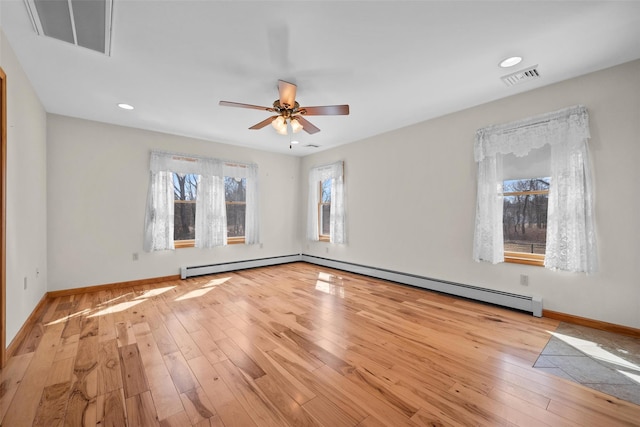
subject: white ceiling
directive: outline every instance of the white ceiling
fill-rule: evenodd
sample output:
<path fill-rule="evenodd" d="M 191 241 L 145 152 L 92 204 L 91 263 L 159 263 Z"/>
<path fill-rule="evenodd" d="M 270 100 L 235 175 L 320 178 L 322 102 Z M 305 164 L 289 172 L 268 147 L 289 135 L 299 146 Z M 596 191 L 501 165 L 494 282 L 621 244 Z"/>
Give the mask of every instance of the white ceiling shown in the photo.
<path fill-rule="evenodd" d="M 159 0 L 114 0 L 111 57 L 35 34 L 23 0 L 0 0 L 0 24 L 47 112 L 296 155 L 305 155 L 504 97 L 640 58 L 640 1 L 540 1 L 298 1 L 278 2 Z M 350 104 L 351 115 L 307 118 L 322 130 L 313 136 L 302 132 L 294 136 L 301 144 L 289 151 L 289 137 L 279 135 L 270 126 L 258 131 L 247 128 L 269 116 L 267 112 L 218 106 L 220 100 L 270 106 L 277 97 L 278 78 L 298 84 L 297 99 L 302 106 Z M 508 88 L 499 77 L 537 63 L 541 78 Z M 523 56 L 524 62 L 510 70 L 501 69 L 497 63 L 510 55 Z M 120 101 L 136 106 L 129 112 L 115 107 Z M 310 143 L 321 148 L 307 148 Z"/>

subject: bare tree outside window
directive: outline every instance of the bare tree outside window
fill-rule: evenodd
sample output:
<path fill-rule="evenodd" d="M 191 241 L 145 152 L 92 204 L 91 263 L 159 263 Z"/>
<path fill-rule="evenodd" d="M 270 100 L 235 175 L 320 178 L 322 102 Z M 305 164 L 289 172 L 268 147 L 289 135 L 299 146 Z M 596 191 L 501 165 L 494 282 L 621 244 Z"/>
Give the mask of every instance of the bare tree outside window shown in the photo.
<path fill-rule="evenodd" d="M 319 233 L 321 237 L 330 237 L 330 221 L 331 199 L 331 188 L 332 180 L 333 179 L 329 178 L 325 180 L 320 182 L 320 189 L 319 212 Z"/>
<path fill-rule="evenodd" d="M 181 174 L 173 173 L 174 193 L 174 241 L 179 242 L 181 247 L 193 246 L 195 238 L 195 217 L 198 180 L 199 176 L 195 174 Z M 224 177 L 225 191 L 225 199 L 227 219 L 227 237 L 230 243 L 244 243 L 245 229 L 246 203 L 246 178 Z"/>
<path fill-rule="evenodd" d="M 195 239 L 195 213 L 198 179 L 198 175 L 194 174 L 181 174 L 173 173 L 174 195 L 174 241 L 192 240 Z"/>
<path fill-rule="evenodd" d="M 225 189 L 225 198 L 227 218 L 227 238 L 243 238 L 245 234 L 246 204 L 246 178 L 224 177 Z"/>
<path fill-rule="evenodd" d="M 504 201 L 503 222 L 504 248 L 505 252 L 513 252 L 545 255 L 546 241 L 548 196 L 550 178 L 540 178 L 513 180 L 504 181 L 503 186 Z"/>

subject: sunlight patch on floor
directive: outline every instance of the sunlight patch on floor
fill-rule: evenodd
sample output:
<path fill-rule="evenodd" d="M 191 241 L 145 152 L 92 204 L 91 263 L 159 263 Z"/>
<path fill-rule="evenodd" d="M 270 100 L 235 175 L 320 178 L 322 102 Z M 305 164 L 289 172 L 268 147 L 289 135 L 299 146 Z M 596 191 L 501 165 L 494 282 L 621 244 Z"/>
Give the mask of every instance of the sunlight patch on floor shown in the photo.
<path fill-rule="evenodd" d="M 115 305 L 108 307 L 98 311 L 88 316 L 89 317 L 95 317 L 124 311 L 141 303 L 146 300 L 135 300 L 129 301 L 119 303 Z"/>
<path fill-rule="evenodd" d="M 163 293 L 175 288 L 177 286 L 166 286 L 168 287 L 157 288 L 146 291 L 141 295 L 135 298 L 136 300 L 150 298 L 163 294 Z"/>
<path fill-rule="evenodd" d="M 84 315 L 91 311 L 89 310 L 91 309 L 84 309 L 84 310 L 74 313 L 68 315 L 56 320 L 54 320 L 48 323 L 46 323 L 46 326 L 55 325 L 55 324 L 64 323 L 68 320 L 73 318 L 76 317 Z"/>
<path fill-rule="evenodd" d="M 332 274 L 323 272 L 318 272 L 318 279 L 316 282 L 315 289 L 324 293 L 331 295 L 337 296 L 341 298 L 345 298 L 345 289 L 344 289 L 342 277 L 336 276 Z"/>
<path fill-rule="evenodd" d="M 176 298 L 175 301 L 181 301 L 193 298 L 196 298 L 201 297 L 206 294 L 213 289 L 211 288 L 201 288 L 203 289 L 198 289 L 190 291 L 185 294 L 181 296 Z"/>
<path fill-rule="evenodd" d="M 337 285 L 319 280 L 316 281 L 315 289 L 330 295 L 339 296 L 337 297 L 344 298 L 345 296 L 344 286 Z"/>
<path fill-rule="evenodd" d="M 208 287 L 214 287 L 222 284 L 226 282 L 232 278 L 230 277 L 226 277 L 224 278 L 220 278 L 211 280 L 202 286 L 203 288 Z"/>
<path fill-rule="evenodd" d="M 634 381 L 639 384 L 640 384 L 640 375 L 624 371 L 618 370 L 618 372 L 624 375 L 628 378 Z"/>
<path fill-rule="evenodd" d="M 570 345 L 580 351 L 596 359 L 635 370 L 640 371 L 640 367 L 602 348 L 601 346 L 594 342 L 555 332 L 552 332 L 552 335 Z"/>

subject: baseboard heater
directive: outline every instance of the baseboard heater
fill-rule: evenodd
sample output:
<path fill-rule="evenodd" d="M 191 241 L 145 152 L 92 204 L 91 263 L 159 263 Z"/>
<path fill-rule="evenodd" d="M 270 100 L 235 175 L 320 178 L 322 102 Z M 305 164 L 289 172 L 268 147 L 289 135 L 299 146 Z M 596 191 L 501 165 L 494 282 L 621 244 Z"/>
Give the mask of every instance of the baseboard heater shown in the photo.
<path fill-rule="evenodd" d="M 303 254 L 301 260 L 309 263 L 377 278 L 462 297 L 532 313 L 535 317 L 542 317 L 542 297 L 520 295 L 463 284 L 439 280 L 416 275 L 340 261 Z"/>
<path fill-rule="evenodd" d="M 421 276 L 341 261 L 337 261 L 325 258 L 302 254 L 289 255 L 264 258 L 181 268 L 180 273 L 182 280 L 190 277 L 289 263 L 301 261 L 336 269 L 426 289 L 515 309 L 531 313 L 537 317 L 542 317 L 542 298 L 538 297 L 521 295 L 452 282 L 429 278 Z"/>
<path fill-rule="evenodd" d="M 222 263 L 199 266 L 185 267 L 181 267 L 180 271 L 180 275 L 183 280 L 189 277 L 226 272 L 245 269 L 297 262 L 301 261 L 301 254 L 293 254 L 295 255 L 290 255 L 264 258 L 249 260 Z"/>

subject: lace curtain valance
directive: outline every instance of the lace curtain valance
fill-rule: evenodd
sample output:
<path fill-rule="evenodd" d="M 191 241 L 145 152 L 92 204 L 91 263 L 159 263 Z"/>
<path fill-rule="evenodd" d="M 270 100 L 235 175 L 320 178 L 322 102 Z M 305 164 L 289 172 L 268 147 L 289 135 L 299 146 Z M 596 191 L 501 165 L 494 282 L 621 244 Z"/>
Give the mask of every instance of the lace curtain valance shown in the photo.
<path fill-rule="evenodd" d="M 551 145 L 550 166 L 550 181 L 547 217 L 547 237 L 545 259 L 545 268 L 576 272 L 597 272 L 597 255 L 591 170 L 587 142 L 589 136 L 589 117 L 585 106 L 577 106 L 511 123 L 484 128 L 477 131 L 474 150 L 478 168 L 477 204 L 473 254 L 474 260 L 495 263 L 504 262 L 503 221 L 503 197 L 502 193 L 503 179 L 502 157 L 506 154 L 513 154 L 519 157 L 525 156 L 531 151 L 547 144 Z"/>
<path fill-rule="evenodd" d="M 317 167 L 311 169 L 309 179 L 316 183 L 320 181 L 323 181 L 329 178 L 335 178 L 339 177 L 343 175 L 343 162 L 342 161 L 331 164 Z"/>
<path fill-rule="evenodd" d="M 574 143 L 590 138 L 588 112 L 584 106 L 574 106 L 554 112 L 545 114 L 514 122 L 482 128 L 477 131 L 474 149 L 475 161 L 481 161 L 486 157 L 492 157 L 498 154 L 513 154 L 519 157 L 527 155 L 531 150 L 539 148 L 547 144 L 552 145 L 563 143 L 576 144 Z"/>
<path fill-rule="evenodd" d="M 211 176 L 231 176 L 245 178 L 255 174 L 257 168 L 257 164 L 250 164 L 234 162 L 221 159 L 204 157 L 186 154 L 158 151 L 151 151 L 150 158 L 150 170 L 152 173 L 161 172 L 171 172 L 183 174 L 193 174 Z"/>

